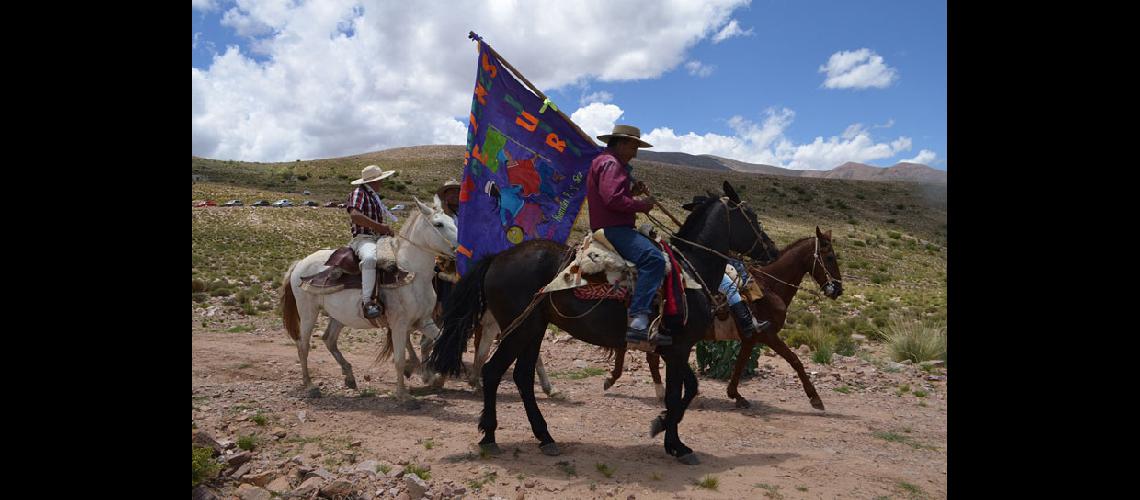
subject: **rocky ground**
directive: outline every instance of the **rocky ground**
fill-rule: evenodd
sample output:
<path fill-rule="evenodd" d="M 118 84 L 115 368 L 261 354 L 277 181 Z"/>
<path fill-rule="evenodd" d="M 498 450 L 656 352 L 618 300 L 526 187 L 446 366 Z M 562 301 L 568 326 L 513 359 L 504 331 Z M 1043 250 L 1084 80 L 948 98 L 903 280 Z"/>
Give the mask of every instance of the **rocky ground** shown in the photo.
<path fill-rule="evenodd" d="M 417 375 L 408 380 L 416 402 L 402 406 L 390 397 L 396 376 L 391 361 L 372 364 L 381 347 L 379 331 L 345 329 L 339 346 L 355 369 L 359 390 L 345 389 L 338 365 L 322 344 L 323 318 L 314 337 L 309 366 L 324 396 L 314 399 L 303 398 L 297 350 L 271 311 L 247 318 L 209 302 L 194 305 L 192 316 L 192 416 L 194 445 L 215 448 L 221 473 L 194 490 L 194 498 L 387 498 L 391 499 L 502 498 L 940 498 L 946 496 L 946 369 L 889 362 L 880 345 L 862 343 L 855 357 L 836 356 L 831 365 L 813 363 L 805 350 L 800 353 L 828 410 L 812 410 L 794 371 L 780 357 L 761 356 L 759 374 L 743 381 L 740 390 L 753 407 L 739 410 L 725 395 L 726 381 L 700 378 L 700 392 L 680 426 L 681 439 L 696 451 L 702 464 L 687 467 L 664 453 L 661 436 L 649 438 L 649 422 L 664 406 L 655 396 L 643 354 L 627 354 L 626 372 L 608 392 L 601 389 L 612 364 L 601 350 L 555 331 L 544 340 L 542 355 L 556 392 L 552 398 L 539 392 L 538 403 L 563 454 L 552 458 L 539 452 L 509 372 L 499 389 L 499 443 L 505 454 L 481 457 L 474 445 L 481 436 L 475 427 L 483 402 L 463 380 L 449 380 L 442 391 L 429 392 Z"/>

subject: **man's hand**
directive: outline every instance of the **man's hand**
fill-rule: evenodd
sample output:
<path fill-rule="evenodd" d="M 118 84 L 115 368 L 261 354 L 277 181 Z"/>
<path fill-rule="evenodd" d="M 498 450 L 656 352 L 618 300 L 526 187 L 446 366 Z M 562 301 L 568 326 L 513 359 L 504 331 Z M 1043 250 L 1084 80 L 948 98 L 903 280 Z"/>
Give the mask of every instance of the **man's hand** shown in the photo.
<path fill-rule="evenodd" d="M 635 196 L 635 200 L 642 202 L 647 203 L 651 206 L 657 204 L 655 199 L 652 195 L 646 194 L 645 195 Z"/>
<path fill-rule="evenodd" d="M 631 188 L 631 194 L 636 195 L 644 194 L 648 194 L 648 190 L 644 182 L 640 181 L 635 181 Z"/>

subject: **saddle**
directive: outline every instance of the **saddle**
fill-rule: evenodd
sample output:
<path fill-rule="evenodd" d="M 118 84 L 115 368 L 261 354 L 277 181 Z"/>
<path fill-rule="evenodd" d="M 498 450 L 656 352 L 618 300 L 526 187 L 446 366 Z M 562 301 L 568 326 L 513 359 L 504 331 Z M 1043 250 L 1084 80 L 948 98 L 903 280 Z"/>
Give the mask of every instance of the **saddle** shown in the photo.
<path fill-rule="evenodd" d="M 545 293 L 572 288 L 579 299 L 587 300 L 608 299 L 626 301 L 632 296 L 632 290 L 636 281 L 637 273 L 635 264 L 621 257 L 604 235 L 603 230 L 599 229 L 585 236 L 580 244 L 576 247 L 574 257 L 566 267 L 556 275 L 554 279 L 543 288 Z M 682 268 L 684 289 L 701 289 L 700 285 Z M 666 258 L 665 273 L 669 275 L 674 265 L 671 259 Z M 660 248 L 662 243 L 659 239 L 655 240 Z"/>
<path fill-rule="evenodd" d="M 362 289 L 362 278 L 359 267 L 360 262 L 352 248 L 346 246 L 336 249 L 324 264 L 327 268 L 315 274 L 301 277 L 301 288 L 306 291 L 317 294 L 328 294 L 338 292 L 345 289 Z M 376 288 L 373 292 L 373 297 L 378 297 L 378 288 L 396 288 L 408 285 L 413 281 L 416 273 L 400 269 L 397 265 L 394 269 L 377 268 Z"/>

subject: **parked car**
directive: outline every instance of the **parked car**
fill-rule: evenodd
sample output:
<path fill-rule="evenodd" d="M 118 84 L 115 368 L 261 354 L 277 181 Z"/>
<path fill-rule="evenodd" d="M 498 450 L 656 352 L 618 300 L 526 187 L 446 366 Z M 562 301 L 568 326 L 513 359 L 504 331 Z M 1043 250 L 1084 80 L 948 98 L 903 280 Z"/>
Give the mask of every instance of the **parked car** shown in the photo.
<path fill-rule="evenodd" d="M 295 205 L 287 199 L 282 199 L 273 203 L 273 206 L 278 207 L 290 207 Z"/>
<path fill-rule="evenodd" d="M 243 206 L 243 202 L 241 200 L 233 199 L 235 200 L 230 200 L 224 203 L 223 206 L 231 207 L 236 206 Z"/>
<path fill-rule="evenodd" d="M 203 201 L 199 201 L 194 203 L 193 206 L 196 207 L 217 206 L 216 202 L 212 200 L 207 200 Z"/>
<path fill-rule="evenodd" d="M 308 189 L 304 190 L 302 194 L 307 196 L 310 195 L 311 195 L 311 193 Z"/>
<path fill-rule="evenodd" d="M 339 203 L 331 201 L 323 205 L 324 207 L 329 208 L 337 208 Z"/>
<path fill-rule="evenodd" d="M 308 200 L 303 203 L 304 206 L 315 207 L 320 206 L 317 202 L 309 200 Z"/>
<path fill-rule="evenodd" d="M 252 206 L 270 206 L 270 202 L 266 200 L 258 200 L 258 201 L 252 204 Z"/>

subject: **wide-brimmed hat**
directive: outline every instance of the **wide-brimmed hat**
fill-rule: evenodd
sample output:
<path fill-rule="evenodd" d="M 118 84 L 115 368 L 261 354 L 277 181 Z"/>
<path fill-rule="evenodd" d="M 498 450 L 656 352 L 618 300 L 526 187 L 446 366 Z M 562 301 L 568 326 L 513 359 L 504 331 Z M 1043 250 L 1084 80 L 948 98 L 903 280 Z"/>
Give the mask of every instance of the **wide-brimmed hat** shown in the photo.
<path fill-rule="evenodd" d="M 370 165 L 362 169 L 361 179 L 351 181 L 351 184 L 356 185 L 367 183 L 384 179 L 396 173 L 396 170 L 386 171 L 382 170 L 378 165 Z"/>
<path fill-rule="evenodd" d="M 607 144 L 612 137 L 621 137 L 634 139 L 639 143 L 639 147 L 644 148 L 652 147 L 652 145 L 640 139 L 640 131 L 637 127 L 626 125 L 615 125 L 611 134 L 597 136 L 597 138 Z"/>

